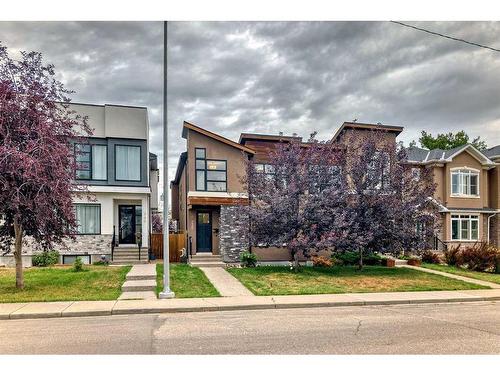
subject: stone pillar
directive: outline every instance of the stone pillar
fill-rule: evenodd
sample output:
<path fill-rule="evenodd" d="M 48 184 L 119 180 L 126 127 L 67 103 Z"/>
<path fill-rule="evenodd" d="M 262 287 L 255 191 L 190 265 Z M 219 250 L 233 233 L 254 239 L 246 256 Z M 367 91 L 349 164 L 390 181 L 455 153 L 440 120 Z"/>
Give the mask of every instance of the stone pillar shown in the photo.
<path fill-rule="evenodd" d="M 220 245 L 220 253 L 224 262 L 232 263 L 240 261 L 240 254 L 249 249 L 248 230 L 248 219 L 243 213 L 240 206 L 230 206 L 222 205 L 220 211 L 219 235 Z"/>

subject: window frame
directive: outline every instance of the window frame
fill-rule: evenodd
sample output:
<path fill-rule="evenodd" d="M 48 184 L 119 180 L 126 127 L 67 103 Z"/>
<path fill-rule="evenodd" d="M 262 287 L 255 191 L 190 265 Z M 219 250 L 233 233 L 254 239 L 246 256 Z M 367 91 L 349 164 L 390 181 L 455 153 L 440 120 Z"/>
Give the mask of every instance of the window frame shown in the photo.
<path fill-rule="evenodd" d="M 195 191 L 216 192 L 228 192 L 228 187 L 227 174 L 228 164 L 226 159 L 221 159 L 207 158 L 206 148 L 195 147 L 195 183 Z M 215 171 L 224 172 L 225 176 L 225 180 L 216 180 L 208 178 L 208 171 Z M 208 162 L 212 161 L 217 162 L 224 162 L 225 167 L 224 170 L 208 170 Z M 225 183 L 225 190 L 208 190 L 208 184 L 209 182 L 216 183 Z M 203 182 L 203 189 L 198 188 L 198 171 L 203 171 L 204 175 Z M 197 150 L 203 150 L 205 158 L 197 157 Z M 198 168 L 197 163 L 199 161 L 204 161 L 204 168 Z"/>
<path fill-rule="evenodd" d="M 474 168 L 463 167 L 450 168 L 450 196 L 456 198 L 471 198 L 476 199 L 480 198 L 480 171 Z M 471 194 L 471 176 L 477 176 L 477 183 L 476 187 L 477 191 L 477 194 Z M 453 179 L 454 175 L 457 175 L 457 185 L 458 193 L 453 193 Z M 467 193 L 462 193 L 463 189 L 463 184 L 462 184 L 464 176 L 467 177 L 468 185 L 466 182 L 466 187 Z"/>
<path fill-rule="evenodd" d="M 75 180 L 90 181 L 107 181 L 109 176 L 108 165 L 108 144 L 92 143 L 79 143 L 77 142 L 73 144 L 73 148 L 75 160 Z M 93 152 L 93 146 L 100 146 L 106 148 L 106 166 L 105 164 L 106 170 L 106 178 L 102 179 L 97 179 L 93 177 L 93 163 L 94 159 Z M 90 167 L 89 170 L 90 174 L 90 178 L 81 178 L 77 177 L 77 172 L 82 169 L 77 169 L 77 154 L 76 150 L 77 146 L 81 146 L 82 145 L 86 145 L 90 147 L 90 152 L 82 152 L 90 155 L 89 156 L 89 163 Z M 81 152 L 79 154 L 83 153 Z"/>
<path fill-rule="evenodd" d="M 101 235 L 102 229 L 102 213 L 101 204 L 99 203 L 86 203 L 80 202 L 82 203 L 73 203 L 74 208 L 75 212 L 75 217 L 76 215 L 76 206 L 89 206 L 98 207 L 98 216 L 99 220 L 98 225 L 98 233 L 79 233 L 78 230 L 78 222 L 75 229 L 74 234 L 77 235 Z"/>
<path fill-rule="evenodd" d="M 82 258 L 87 257 L 88 261 L 88 263 L 82 263 L 85 265 L 91 265 L 92 263 L 91 255 L 89 254 L 64 254 L 66 255 L 62 255 L 61 263 L 64 265 L 70 265 L 74 263 L 65 263 L 66 256 L 67 257 L 75 257 L 75 262 L 77 257 Z"/>
<path fill-rule="evenodd" d="M 480 214 L 470 214 L 452 213 L 450 216 L 450 241 L 469 242 L 475 242 L 479 241 L 480 235 Z M 467 238 L 462 238 L 462 221 L 464 221 L 467 220 Z M 477 223 L 477 238 L 472 238 L 472 225 L 473 221 Z M 453 223 L 457 221 L 457 228 L 458 238 L 453 238 Z"/>
<path fill-rule="evenodd" d="M 114 144 L 114 180 L 116 181 L 133 182 L 142 182 L 143 171 L 142 160 L 142 146 L 140 145 L 122 144 Z M 117 147 L 134 147 L 139 148 L 139 179 L 121 179 L 117 178 Z"/>

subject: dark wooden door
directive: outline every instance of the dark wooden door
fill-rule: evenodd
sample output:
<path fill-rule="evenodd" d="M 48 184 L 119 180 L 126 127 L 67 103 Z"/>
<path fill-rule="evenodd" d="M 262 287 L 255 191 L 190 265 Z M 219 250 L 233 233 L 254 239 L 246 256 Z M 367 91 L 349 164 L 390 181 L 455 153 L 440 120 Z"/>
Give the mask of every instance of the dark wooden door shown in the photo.
<path fill-rule="evenodd" d="M 119 205 L 119 221 L 120 225 L 119 232 L 119 244 L 134 244 L 136 241 L 135 237 L 136 219 L 135 205 Z"/>
<path fill-rule="evenodd" d="M 206 211 L 197 211 L 196 232 L 196 252 L 212 252 L 212 228 L 211 213 Z"/>

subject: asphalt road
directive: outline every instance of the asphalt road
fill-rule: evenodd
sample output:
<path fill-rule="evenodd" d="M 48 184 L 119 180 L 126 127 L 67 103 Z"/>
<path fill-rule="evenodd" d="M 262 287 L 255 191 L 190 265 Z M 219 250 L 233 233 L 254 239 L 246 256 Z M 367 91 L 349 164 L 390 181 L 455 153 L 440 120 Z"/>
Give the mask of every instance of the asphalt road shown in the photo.
<path fill-rule="evenodd" d="M 140 315 L 0 321 L 0 354 L 165 354 L 436 354 L 459 354 L 500 353 L 500 302 L 479 302 L 477 303 L 405 305 L 389 306 L 296 309 Z"/>

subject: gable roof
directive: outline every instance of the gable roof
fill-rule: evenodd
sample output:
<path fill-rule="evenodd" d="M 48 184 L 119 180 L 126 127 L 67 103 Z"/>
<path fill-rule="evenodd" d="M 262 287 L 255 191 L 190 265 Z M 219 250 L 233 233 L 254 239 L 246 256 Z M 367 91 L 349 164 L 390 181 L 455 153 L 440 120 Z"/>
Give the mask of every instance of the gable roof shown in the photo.
<path fill-rule="evenodd" d="M 481 165 L 489 166 L 493 166 L 496 164 L 483 153 L 477 149 L 470 143 L 447 150 L 437 149 L 429 150 L 416 147 L 410 147 L 406 149 L 407 153 L 407 161 L 421 164 L 440 163 L 444 163 L 451 162 L 454 157 L 466 151 L 481 163 Z"/>
<path fill-rule="evenodd" d="M 236 148 L 253 155 L 257 152 L 245 146 L 228 139 L 215 133 L 209 131 L 193 124 L 186 121 L 184 121 L 183 126 L 182 137 L 186 139 L 187 137 L 187 130 L 191 130 L 211 138 L 228 145 Z"/>
<path fill-rule="evenodd" d="M 342 132 L 342 131 L 346 129 L 369 130 L 379 130 L 396 133 L 396 136 L 402 132 L 404 128 L 401 126 L 386 125 L 378 123 L 378 124 L 367 123 L 349 122 L 344 122 L 336 132 L 332 138 L 332 141 L 335 141 Z"/>
<path fill-rule="evenodd" d="M 498 145 L 493 147 L 492 147 L 484 151 L 483 152 L 484 155 L 491 159 L 492 158 L 500 158 L 500 145 Z"/>

